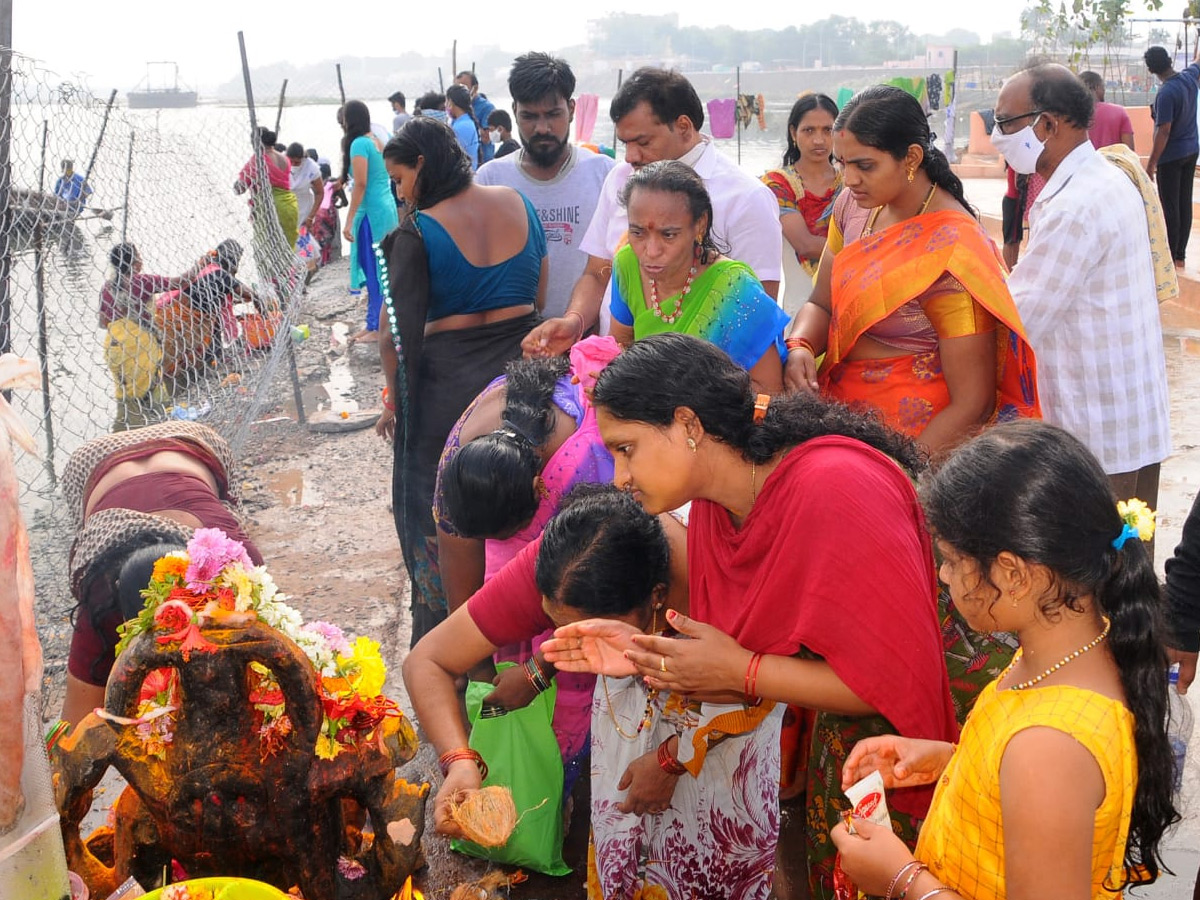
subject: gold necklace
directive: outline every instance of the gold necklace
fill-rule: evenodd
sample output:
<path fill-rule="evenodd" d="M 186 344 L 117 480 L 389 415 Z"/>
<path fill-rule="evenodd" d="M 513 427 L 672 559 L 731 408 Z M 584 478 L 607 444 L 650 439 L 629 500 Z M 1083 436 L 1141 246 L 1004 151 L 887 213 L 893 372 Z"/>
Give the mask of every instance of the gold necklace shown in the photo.
<path fill-rule="evenodd" d="M 863 231 L 861 236 L 865 237 L 872 234 L 878 216 L 883 207 L 873 208 L 866 226 Z M 917 214 L 917 216 L 925 214 L 937 190 L 937 185 L 933 183 L 920 209 Z"/>
<path fill-rule="evenodd" d="M 752 461 L 751 474 L 751 510 L 756 502 L 756 463 Z"/>
<path fill-rule="evenodd" d="M 1024 690 L 1037 684 L 1047 677 L 1075 659 L 1091 650 L 1105 640 L 1109 633 L 1111 624 L 1108 617 L 1102 617 L 1104 626 L 1100 634 L 1093 640 L 1066 656 L 1037 676 L 1028 680 L 1012 686 L 1011 690 Z"/>
<path fill-rule="evenodd" d="M 631 734 L 625 731 L 618 721 L 613 708 L 607 682 L 607 676 L 602 675 L 602 684 L 609 716 L 618 734 L 628 740 L 636 740 L 640 733 L 652 724 L 654 710 L 653 703 L 659 693 L 659 689 L 650 689 L 647 694 L 647 700 L 644 712 L 635 732 Z M 652 608 L 651 634 L 657 634 L 657 613 L 663 604 L 659 603 Z"/>

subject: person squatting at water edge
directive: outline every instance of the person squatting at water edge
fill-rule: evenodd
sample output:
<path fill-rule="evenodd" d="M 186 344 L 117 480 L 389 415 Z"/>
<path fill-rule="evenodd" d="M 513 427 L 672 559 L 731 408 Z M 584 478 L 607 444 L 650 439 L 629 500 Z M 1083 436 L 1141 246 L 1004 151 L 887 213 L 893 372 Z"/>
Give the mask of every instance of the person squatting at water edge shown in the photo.
<path fill-rule="evenodd" d="M 770 702 L 752 705 L 737 696 L 714 702 L 663 691 L 646 691 L 638 677 L 602 677 L 591 708 L 592 850 L 588 874 L 589 897 L 618 899 L 639 896 L 700 897 L 766 898 L 769 894 L 778 822 L 779 706 Z M 628 494 L 611 485 L 577 485 L 539 538 L 524 548 L 494 579 L 414 648 L 405 661 L 404 676 L 422 724 L 447 763 L 445 780 L 436 798 L 435 819 L 438 832 L 453 835 L 459 830 L 447 813 L 449 802 L 461 792 L 481 786 L 479 759 L 467 750 L 467 733 L 454 694 L 454 679 L 504 643 L 527 638 L 549 626 L 597 616 L 649 633 L 669 632 L 664 610 L 687 611 L 685 527 L 670 515 L 651 516 Z"/>
<path fill-rule="evenodd" d="M 637 169 L 629 179 L 620 196 L 628 218 L 628 244 L 614 255 L 611 289 L 612 336 L 624 346 L 652 334 L 668 332 L 691 334 L 714 343 L 750 372 L 756 390 L 774 394 L 782 390 L 783 330 L 789 320 L 747 265 L 726 257 L 712 228 L 713 208 L 702 179 L 690 166 L 676 160 L 661 160 Z"/>
<path fill-rule="evenodd" d="M 1165 830 L 1179 818 L 1172 799 L 1174 759 L 1167 735 L 1167 657 L 1162 641 L 1160 587 L 1144 543 L 1153 528 L 1123 518 L 1101 464 L 1079 440 L 1049 423 L 1023 422 L 998 426 L 962 446 L 922 486 L 922 500 L 942 557 L 940 573 L 961 612 L 976 628 L 1016 631 L 1022 648 L 1008 669 L 981 694 L 957 744 L 880 735 L 856 744 L 843 769 L 845 785 L 877 769 L 892 792 L 937 783 L 936 792 L 914 854 L 885 829 L 852 817 L 832 832 L 846 873 L 862 892 L 883 896 L 903 884 L 906 896 L 995 900 L 1120 897 L 1125 888 L 1155 881 L 1163 867 L 1161 843 Z"/>
<path fill-rule="evenodd" d="M 612 621 L 594 620 L 561 627 L 542 652 L 561 669 L 622 677 L 638 675 L 638 690 L 670 691 L 708 698 L 739 696 L 752 708 L 761 700 L 795 704 L 818 711 L 807 773 L 807 847 L 782 850 L 808 856 L 812 897 L 832 895 L 833 848 L 827 835 L 848 803 L 841 795 L 841 767 L 855 741 L 896 728 L 906 735 L 953 741 L 957 732 L 939 633 L 932 548 L 911 480 L 924 465 L 916 445 L 870 418 L 806 393 L 755 397 L 748 373 L 712 344 L 686 335 L 660 334 L 636 342 L 600 373 L 594 393 L 599 427 L 614 457 L 615 481 L 653 514 L 691 504 L 688 533 L 688 618 L 668 612 L 668 623 L 690 641 L 653 637 Z M 911 847 L 932 794 L 921 787 L 896 792 L 889 804 L 894 824 Z M 772 817 L 778 815 L 778 787 L 767 801 Z M 845 561 L 848 546 L 858 551 L 855 565 Z"/>
<path fill-rule="evenodd" d="M 440 579 L 432 508 L 437 467 L 451 429 L 470 402 L 520 354 L 521 339 L 539 320 L 547 276 L 545 235 L 533 205 L 510 187 L 474 185 L 470 163 L 447 124 L 419 115 L 385 146 L 384 160 L 410 213 L 382 242 L 378 255 L 387 292 L 388 327 L 379 329 L 381 358 L 389 393 L 376 431 L 394 439 L 393 515 L 413 589 L 413 643 L 446 615 L 446 603 Z"/>
<path fill-rule="evenodd" d="M 100 290 L 98 317 L 100 327 L 105 328 L 104 357 L 114 381 L 114 392 L 117 403 L 114 431 L 146 424 L 167 401 L 168 396 L 163 384 L 163 352 L 155 319 L 155 297 L 163 292 L 188 288 L 204 267 L 206 261 L 202 260 L 178 278 L 144 273 L 142 256 L 134 243 L 119 243 L 109 251 L 110 276 Z"/>
<path fill-rule="evenodd" d="M 1001 256 L 965 200 L 962 184 L 933 142 L 925 114 L 916 100 L 898 88 L 882 85 L 862 90 L 842 110 L 834 125 L 833 150 L 843 169 L 844 191 L 835 204 L 828 239 L 811 297 L 798 313 L 789 336 L 786 381 L 790 389 L 816 391 L 834 400 L 863 404 L 879 411 L 888 425 L 910 436 L 932 453 L 956 445 L 987 422 L 1040 416 L 1035 361 L 1008 288 Z"/>
<path fill-rule="evenodd" d="M 464 412 L 449 434 L 439 465 L 433 505 L 439 564 L 449 612 L 453 613 L 541 533 L 569 490 L 578 483 L 611 483 L 614 463 L 599 433 L 590 394 L 596 375 L 621 349 L 612 338 L 591 337 L 573 346 L 568 357 L 511 360 L 504 375 L 492 381 Z M 587 760 L 587 736 L 594 682 L 590 675 L 565 674 L 557 680 L 553 727 L 564 760 L 566 794 Z M 496 697 L 521 699 L 515 705 L 526 706 L 532 685 L 520 665 L 498 674 L 490 658 L 471 670 L 471 680 L 496 684 Z M 528 663 L 551 632 L 549 625 L 544 632 L 500 648 L 493 655 L 496 662 Z M 543 669 L 552 670 L 541 658 L 537 661 Z"/>
<path fill-rule="evenodd" d="M 185 549 L 196 528 L 217 528 L 243 544 L 255 565 L 262 565 L 262 556 L 247 536 L 236 514 L 242 481 L 227 443 L 215 430 L 198 423 L 170 421 L 140 429 L 97 437 L 73 452 L 62 475 L 63 493 L 77 530 L 69 556 L 70 586 L 76 605 L 62 718 L 73 725 L 103 702 L 105 686 L 115 659 L 119 625 L 138 614 L 144 603 L 140 591 L 149 581 L 155 561 L 168 553 Z"/>

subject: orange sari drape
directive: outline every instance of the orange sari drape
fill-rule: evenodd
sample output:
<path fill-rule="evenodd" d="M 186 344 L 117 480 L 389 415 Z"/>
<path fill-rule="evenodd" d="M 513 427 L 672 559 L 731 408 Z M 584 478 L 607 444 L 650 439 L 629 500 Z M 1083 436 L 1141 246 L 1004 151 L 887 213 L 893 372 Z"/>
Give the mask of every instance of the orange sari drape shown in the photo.
<path fill-rule="evenodd" d="M 864 332 L 911 300 L 925 294 L 945 273 L 954 277 L 972 298 L 995 318 L 997 351 L 996 404 L 990 423 L 1024 417 L 1040 418 L 1035 359 L 1007 285 L 1003 263 L 992 241 L 977 220 L 960 211 L 940 211 L 917 216 L 847 245 L 835 254 L 832 275 L 832 310 L 826 355 L 818 376 L 824 395 L 850 404 L 861 403 L 879 410 L 890 427 L 917 437 L 933 417 L 951 402 L 937 351 L 877 359 L 849 360 L 844 359 Z"/>

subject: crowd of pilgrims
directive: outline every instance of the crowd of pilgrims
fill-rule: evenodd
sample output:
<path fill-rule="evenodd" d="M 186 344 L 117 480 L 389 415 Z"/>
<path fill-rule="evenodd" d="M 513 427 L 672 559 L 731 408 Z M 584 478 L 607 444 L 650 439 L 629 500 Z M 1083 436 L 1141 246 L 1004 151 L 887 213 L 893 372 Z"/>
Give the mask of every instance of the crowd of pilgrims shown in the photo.
<path fill-rule="evenodd" d="M 343 109 L 354 284 L 366 287 L 386 381 L 379 433 L 394 444 L 393 512 L 412 595 L 412 644 L 402 670 L 421 730 L 439 753 L 444 777 L 434 797 L 437 832 L 457 836 L 451 801 L 483 783 L 489 761 L 472 748 L 460 698 L 466 680 L 495 683 L 483 706 L 498 721 L 555 685 L 553 728 L 563 762 L 563 798 L 590 797 L 589 897 L 768 898 L 780 865 L 800 865 L 811 897 L 832 897 L 846 881 L 871 897 L 1104 897 L 1160 876 L 1163 834 L 1178 818 L 1167 729 L 1168 663 L 1195 643 L 1165 611 L 1150 544 L 1119 513 L 1117 488 L 1155 505 L 1162 440 L 1135 459 L 1112 458 L 1090 429 L 1112 428 L 1092 398 L 1069 396 L 1072 359 L 1056 351 L 1053 328 L 1080 328 L 1072 315 L 1027 332 L 1025 304 L 1001 257 L 932 136 L 922 105 L 897 87 L 868 87 L 840 109 L 824 94 L 803 94 L 791 110 L 783 164 L 757 180 L 726 159 L 701 130 L 705 111 L 692 85 L 676 72 L 642 68 L 622 84 L 610 107 L 625 157 L 620 163 L 568 143 L 576 79 L 565 61 L 536 52 L 517 58 L 508 81 L 521 149 L 480 166 L 454 125 L 478 94 L 477 82 L 456 93 L 450 119 L 412 115 L 385 144 L 352 102 Z M 997 128 L 1033 116 L 1043 175 L 1082 154 L 1092 102 L 1081 82 L 1062 67 L 1042 66 L 1010 78 L 997 103 Z M 186 526 L 215 522 L 235 488 L 219 438 L 180 422 L 154 434 L 128 477 L 180 475 L 205 498 Z M 73 583 L 85 607 L 71 652 L 72 721 L 103 686 L 120 597 L 101 597 L 103 547 L 73 562 Z M 1153 218 L 1127 226 L 1149 282 L 1150 334 L 1123 339 L 1159 345 L 1148 367 L 1121 377 L 1166 388 L 1154 290 Z M 84 531 L 121 488 L 120 466 L 93 472 L 110 451 L 95 451 L 74 475 Z M 883 774 L 891 829 L 851 816 L 845 789 L 876 769 Z M 812 280 L 811 292 L 791 319 L 778 303 L 782 248 Z M 590 217 L 553 240 L 540 191 Z M 1198 550 L 1181 547 L 1167 577 L 1196 594 Z M 1084 276 L 1060 272 L 1052 301 L 1069 308 Z M 781 832 L 780 800 L 801 806 L 800 827 Z M 1034 211 L 1028 267 L 1043 263 Z"/>

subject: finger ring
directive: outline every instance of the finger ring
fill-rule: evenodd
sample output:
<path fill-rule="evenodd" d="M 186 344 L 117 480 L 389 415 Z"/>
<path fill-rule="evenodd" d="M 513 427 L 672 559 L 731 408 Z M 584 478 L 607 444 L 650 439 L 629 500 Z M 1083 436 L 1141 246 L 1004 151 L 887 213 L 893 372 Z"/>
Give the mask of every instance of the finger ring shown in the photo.
<path fill-rule="evenodd" d="M 660 670 L 664 673 L 668 671 L 666 660 L 664 655 L 663 657 L 660 657 Z"/>

